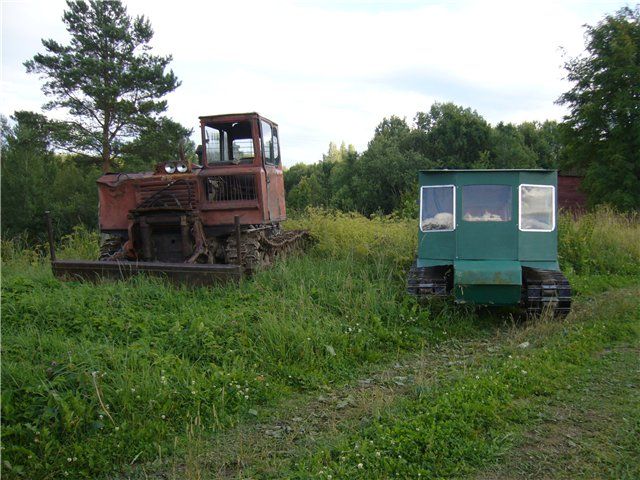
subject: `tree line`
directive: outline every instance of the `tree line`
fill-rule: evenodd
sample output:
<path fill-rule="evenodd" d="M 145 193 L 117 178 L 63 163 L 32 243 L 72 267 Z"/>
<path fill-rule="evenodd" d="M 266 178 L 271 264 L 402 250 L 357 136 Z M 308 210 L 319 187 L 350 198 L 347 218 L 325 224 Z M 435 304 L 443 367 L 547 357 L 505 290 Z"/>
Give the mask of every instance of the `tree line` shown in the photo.
<path fill-rule="evenodd" d="M 330 144 L 327 154 L 316 164 L 297 164 L 285 171 L 285 183 L 289 208 L 303 209 L 309 206 L 319 206 L 368 214 L 377 213 L 388 214 L 414 204 L 416 199 L 418 169 L 551 168 L 556 168 L 561 164 L 564 152 L 559 125 L 556 121 L 525 122 L 518 125 L 499 123 L 492 127 L 478 112 L 450 103 L 434 103 L 427 112 L 418 112 L 410 126 L 404 119 L 393 116 L 385 119 L 377 126 L 367 148 L 361 155 L 351 146 Z"/>
<path fill-rule="evenodd" d="M 591 205 L 607 203 L 621 210 L 640 210 L 640 7 L 623 8 L 586 29 L 586 53 L 564 63 L 571 88 L 557 100 L 570 111 L 561 123 L 556 121 L 490 124 L 474 109 L 445 102 L 432 104 L 428 110 L 417 112 L 411 122 L 395 116 L 382 119 L 363 153 L 350 146 L 332 144 L 317 164 L 297 164 L 284 171 L 288 207 L 297 211 L 313 205 L 368 214 L 399 212 L 412 215 L 415 211 L 417 170 L 435 168 L 559 168 L 584 175 L 583 185 Z M 71 40 L 66 46 L 52 40 L 43 40 L 44 51 L 25 62 L 26 71 L 43 76 L 43 90 L 49 100 L 44 110 L 65 110 L 68 119 L 60 121 L 29 111 L 15 112 L 11 120 L 0 118 L 2 236 L 24 234 L 32 238 L 42 232 L 42 211 L 52 209 L 57 233 L 67 232 L 78 223 L 97 228 L 97 189 L 94 181 L 105 171 L 145 171 L 160 162 L 174 159 L 180 149 L 193 157 L 196 146 L 188 139 L 192 131 L 164 116 L 167 106 L 165 96 L 181 84 L 169 66 L 172 57 L 151 54 L 153 31 L 146 17 L 130 18 L 122 1 L 69 0 L 63 18 Z"/>

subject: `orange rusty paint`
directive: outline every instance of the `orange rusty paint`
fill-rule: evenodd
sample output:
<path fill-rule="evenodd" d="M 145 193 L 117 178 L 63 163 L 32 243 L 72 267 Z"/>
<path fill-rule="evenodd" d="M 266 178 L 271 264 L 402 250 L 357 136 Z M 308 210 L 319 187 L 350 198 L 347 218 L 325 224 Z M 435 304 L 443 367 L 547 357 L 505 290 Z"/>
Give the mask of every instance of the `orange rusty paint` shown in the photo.
<path fill-rule="evenodd" d="M 99 192 L 99 223 L 101 231 L 131 231 L 132 221 L 129 214 L 141 204 L 139 192 L 141 186 L 147 184 L 169 183 L 175 180 L 192 180 L 195 185 L 195 210 L 204 227 L 212 227 L 224 225 L 233 225 L 235 215 L 240 216 L 241 225 L 251 225 L 281 222 L 286 219 L 285 196 L 282 162 L 277 165 L 266 164 L 263 160 L 260 138 L 260 120 L 264 120 L 277 129 L 278 125 L 255 113 L 246 113 L 200 117 L 204 145 L 204 126 L 216 122 L 233 122 L 250 121 L 255 155 L 251 164 L 239 164 L 207 165 L 205 148 L 202 167 L 194 167 L 192 171 L 182 174 L 168 174 L 158 167 L 154 172 L 134 173 L 110 173 L 104 175 L 97 180 Z M 254 175 L 256 179 L 256 190 L 257 198 L 254 200 L 208 201 L 206 187 L 207 176 Z"/>

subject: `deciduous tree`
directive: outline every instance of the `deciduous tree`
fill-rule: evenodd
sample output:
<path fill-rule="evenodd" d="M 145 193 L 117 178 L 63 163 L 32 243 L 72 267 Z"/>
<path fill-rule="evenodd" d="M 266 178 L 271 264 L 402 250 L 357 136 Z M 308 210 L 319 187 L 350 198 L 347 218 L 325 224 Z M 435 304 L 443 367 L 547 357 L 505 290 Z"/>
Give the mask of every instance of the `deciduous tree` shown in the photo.
<path fill-rule="evenodd" d="M 585 173 L 584 186 L 591 203 L 609 203 L 621 209 L 640 209 L 640 6 L 633 9 L 624 7 L 614 15 L 607 16 L 595 26 L 586 26 L 586 55 L 571 59 L 565 65 L 572 88 L 559 98 L 559 102 L 568 106 L 571 112 L 565 118 L 564 127 L 569 165 Z"/>

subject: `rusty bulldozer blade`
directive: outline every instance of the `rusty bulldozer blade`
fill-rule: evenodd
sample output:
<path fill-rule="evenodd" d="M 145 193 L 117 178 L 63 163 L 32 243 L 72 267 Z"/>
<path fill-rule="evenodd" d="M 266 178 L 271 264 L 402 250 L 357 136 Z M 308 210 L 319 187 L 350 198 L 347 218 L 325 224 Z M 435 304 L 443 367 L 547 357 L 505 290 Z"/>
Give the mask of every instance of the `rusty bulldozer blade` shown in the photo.
<path fill-rule="evenodd" d="M 155 262 L 107 261 L 67 260 L 58 260 L 56 256 L 53 230 L 49 210 L 45 214 L 49 245 L 52 271 L 55 277 L 65 280 L 75 280 L 98 281 L 105 279 L 118 280 L 123 280 L 138 274 L 145 274 L 164 278 L 178 285 L 205 286 L 230 282 L 238 282 L 244 274 L 244 270 L 241 264 L 199 264 Z"/>
<path fill-rule="evenodd" d="M 120 280 L 129 278 L 134 275 L 142 273 L 153 276 L 163 277 L 172 282 L 180 285 L 205 286 L 240 280 L 244 272 L 240 265 L 228 264 L 195 264 L 148 262 L 91 261 L 69 260 L 55 260 L 50 263 L 55 277 L 68 280 L 81 280 L 98 281 L 104 279 Z"/>

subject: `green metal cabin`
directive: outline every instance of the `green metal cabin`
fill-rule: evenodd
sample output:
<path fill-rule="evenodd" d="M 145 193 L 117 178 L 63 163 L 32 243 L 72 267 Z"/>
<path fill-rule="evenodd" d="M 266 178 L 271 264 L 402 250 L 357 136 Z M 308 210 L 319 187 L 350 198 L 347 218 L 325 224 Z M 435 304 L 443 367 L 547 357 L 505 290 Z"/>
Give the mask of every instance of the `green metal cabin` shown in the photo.
<path fill-rule="evenodd" d="M 417 258 L 408 278 L 408 292 L 424 298 L 453 294 L 456 302 L 486 305 L 524 305 L 532 313 L 540 311 L 548 304 L 558 313 L 567 313 L 570 307 L 570 286 L 559 270 L 557 254 L 557 172 L 553 170 L 427 170 L 419 172 L 420 200 L 420 215 Z"/>

